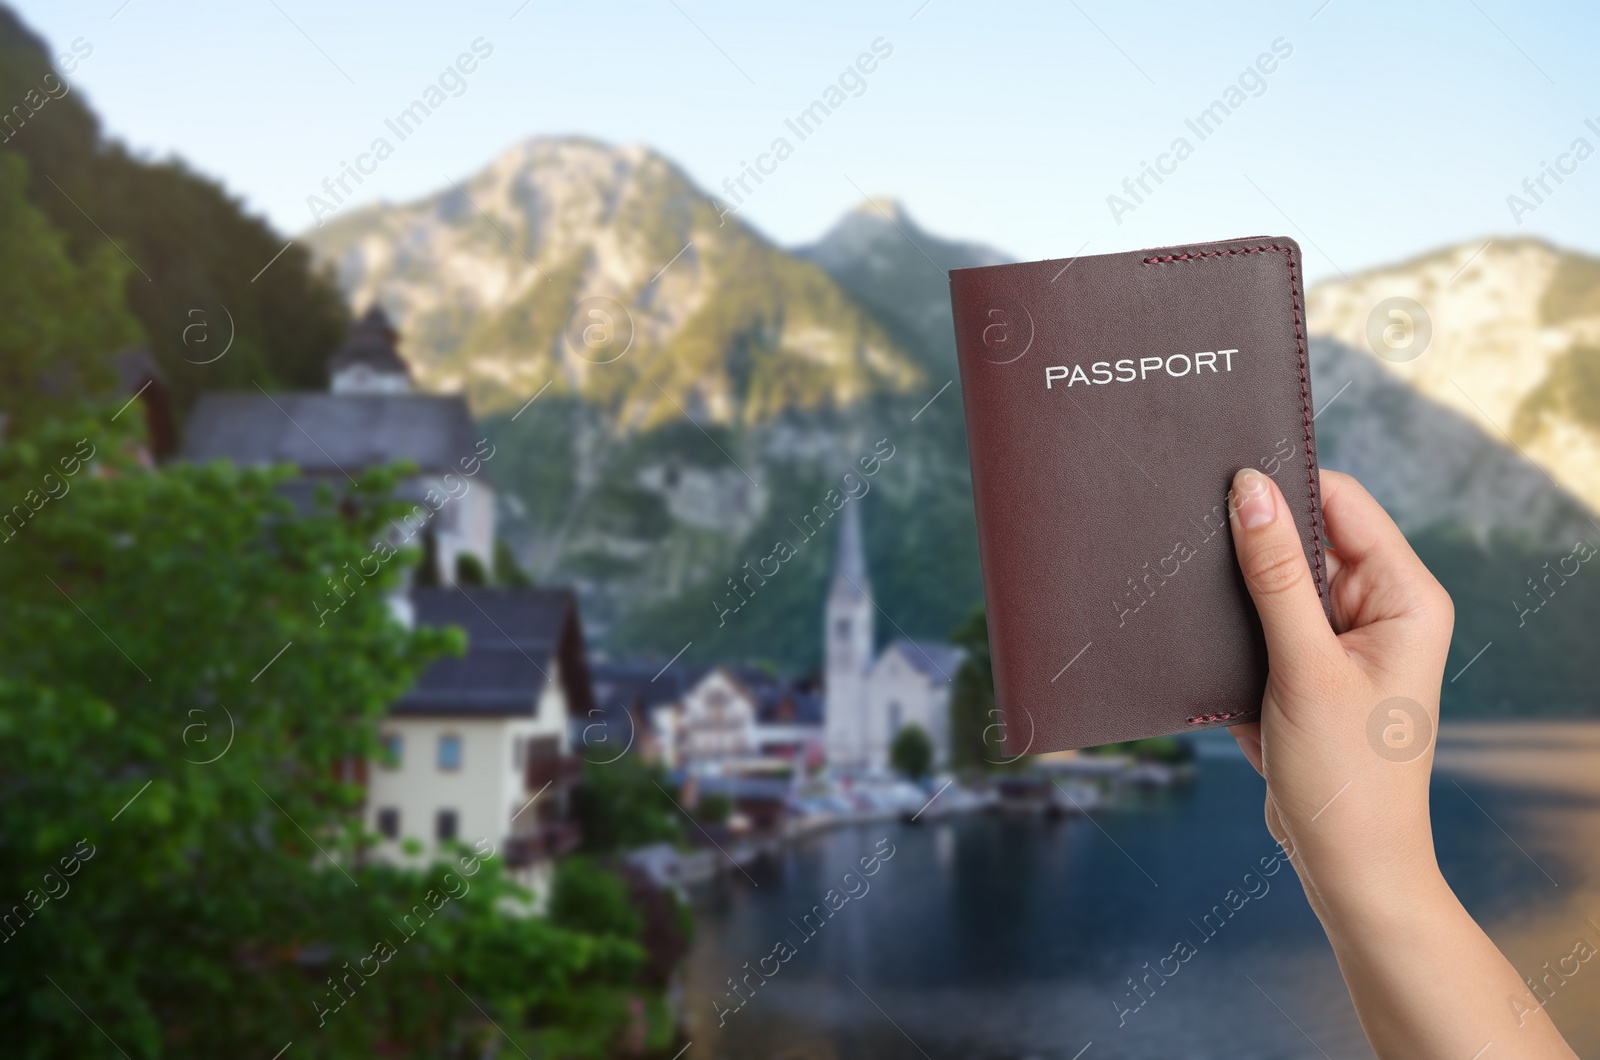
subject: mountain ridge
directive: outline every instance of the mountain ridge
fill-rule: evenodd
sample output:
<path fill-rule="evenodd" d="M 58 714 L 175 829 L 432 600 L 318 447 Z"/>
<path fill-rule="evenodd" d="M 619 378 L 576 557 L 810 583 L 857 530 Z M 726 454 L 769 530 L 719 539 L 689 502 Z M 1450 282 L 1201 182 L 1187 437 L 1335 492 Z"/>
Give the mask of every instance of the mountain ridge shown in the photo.
<path fill-rule="evenodd" d="M 616 149 L 589 139 L 533 138 L 512 146 L 477 173 L 421 199 L 394 207 L 368 206 L 303 236 L 321 260 L 332 264 L 353 302 L 381 302 L 400 325 L 421 384 L 430 389 L 463 391 L 480 413 L 506 411 L 547 385 L 606 408 L 611 419 L 625 429 L 646 428 L 684 415 L 721 424 L 762 422 L 790 408 L 845 407 L 876 389 L 905 390 L 920 380 L 916 364 L 823 270 L 789 255 L 737 219 L 727 219 L 672 162 L 638 144 Z M 609 300 L 609 333 L 575 325 L 570 310 L 585 299 Z"/>
<path fill-rule="evenodd" d="M 734 617 L 717 610 L 742 562 L 766 554 L 859 457 L 880 442 L 897 448 L 861 499 L 867 551 L 886 632 L 941 639 L 982 600 L 946 271 L 1011 260 L 1002 250 L 928 233 L 897 200 L 867 199 L 812 243 L 786 250 L 721 214 L 679 169 L 647 148 L 533 139 L 508 151 L 482 173 L 415 203 L 353 215 L 318 244 L 358 305 L 374 299 L 397 311 L 421 385 L 465 390 L 502 451 L 507 538 L 540 579 L 574 583 L 597 641 L 610 651 L 676 653 L 697 661 L 765 659 L 794 672 L 816 666 L 832 530 L 817 535 Z M 1512 646 L 1464 693 L 1474 710 L 1514 702 L 1534 688 L 1550 703 L 1574 702 L 1568 625 L 1537 642 L 1501 630 L 1504 601 L 1559 543 L 1585 531 L 1600 494 L 1543 436 L 1588 429 L 1586 374 L 1566 364 L 1600 311 L 1600 262 L 1527 241 L 1499 247 L 1462 244 L 1307 292 L 1321 463 L 1356 474 L 1391 512 L 1459 600 L 1458 641 L 1468 634 Z M 612 365 L 577 357 L 563 324 L 575 305 L 606 291 L 637 318 L 640 343 Z M 1415 295 L 1435 320 L 1429 349 L 1405 365 L 1383 360 L 1366 337 L 1366 319 L 1383 298 Z M 1517 392 L 1524 425 L 1502 434 L 1478 406 L 1444 392 L 1491 390 L 1508 363 L 1530 375 Z M 1500 307 L 1489 330 L 1466 324 L 1481 305 Z M 1600 593 L 1570 605 L 1600 621 Z"/>

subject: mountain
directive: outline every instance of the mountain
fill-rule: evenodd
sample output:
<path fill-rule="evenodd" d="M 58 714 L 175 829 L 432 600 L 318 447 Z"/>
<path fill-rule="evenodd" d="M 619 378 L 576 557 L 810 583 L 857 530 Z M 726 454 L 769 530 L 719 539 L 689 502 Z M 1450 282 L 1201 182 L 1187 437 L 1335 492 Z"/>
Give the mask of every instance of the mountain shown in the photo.
<path fill-rule="evenodd" d="M 319 259 L 331 262 L 355 304 L 380 301 L 404 327 L 410 358 L 424 387 L 463 391 L 480 414 L 513 411 L 549 383 L 551 396 L 573 395 L 602 411 L 613 426 L 632 431 L 691 416 L 703 424 L 762 424 L 787 411 L 847 407 L 871 393 L 904 391 L 921 381 L 914 361 L 823 270 L 787 254 L 718 208 L 669 161 L 641 146 L 611 147 L 584 139 L 531 139 L 505 152 L 480 172 L 426 199 L 397 207 L 369 206 L 304 235 Z"/>
<path fill-rule="evenodd" d="M 352 211 L 301 237 L 337 275 L 354 306 L 381 302 L 402 328 L 404 353 L 424 388 L 464 391 L 501 451 L 494 472 L 508 498 L 503 527 L 516 553 L 539 579 L 569 581 L 582 591 L 587 624 L 612 648 L 673 654 L 693 639 L 685 659 L 767 658 L 791 670 L 818 662 L 821 602 L 832 546 L 832 522 L 816 514 L 832 490 L 862 492 L 869 550 L 889 621 L 917 636 L 944 637 L 979 596 L 964 451 L 949 444 L 960 410 L 950 393 L 919 414 L 951 377 L 948 357 L 936 379 L 918 333 L 852 295 L 817 262 L 785 251 L 716 206 L 672 163 L 645 148 L 567 138 L 529 140 L 510 149 L 481 171 L 417 202 Z M 747 605 L 728 578 L 768 556 L 781 538 L 797 552 Z M 904 557 L 938 557 L 958 573 L 931 585 Z M 885 469 L 865 478 L 861 461 Z"/>
<path fill-rule="evenodd" d="M 1591 521 L 1600 499 L 1587 485 L 1598 464 L 1586 455 L 1593 436 L 1566 453 L 1551 441 L 1585 436 L 1600 405 L 1600 376 L 1586 347 L 1600 303 L 1600 262 L 1535 244 L 1509 245 L 1499 253 L 1485 253 L 1449 283 L 1478 246 L 1449 248 L 1419 260 L 1308 291 L 1310 348 L 1320 464 L 1355 475 L 1395 517 L 1422 558 L 1452 593 L 1458 614 L 1445 697 L 1451 711 L 1534 713 L 1600 711 L 1588 662 L 1593 628 L 1600 628 L 1600 570 L 1532 585 L 1568 556 L 1579 538 L 1600 545 L 1600 527 Z M 820 263 L 921 355 L 931 373 L 954 372 L 948 293 L 942 269 L 1007 260 L 1006 254 L 976 245 L 946 243 L 920 229 L 898 205 L 870 204 L 849 214 L 819 243 L 798 252 Z M 1377 302 L 1396 295 L 1423 301 L 1434 321 L 1429 347 L 1408 363 L 1377 357 L 1364 332 Z M 1461 393 L 1470 393 L 1507 424 L 1513 442 Z M 1508 391 L 1507 376 L 1521 384 Z"/>
<path fill-rule="evenodd" d="M 1503 532 L 1546 544 L 1555 544 L 1597 529 L 1587 521 L 1591 510 L 1582 499 L 1556 482 L 1545 461 L 1534 463 L 1512 446 L 1476 410 L 1454 408 L 1400 378 L 1366 348 L 1314 333 L 1310 340 L 1313 397 L 1320 410 L 1315 422 L 1320 466 L 1350 474 L 1360 480 L 1409 534 L 1447 524 L 1482 542 Z"/>
<path fill-rule="evenodd" d="M 506 497 L 505 532 L 538 579 L 573 582 L 583 595 L 586 621 L 607 649 L 705 661 L 741 659 L 801 672 L 819 662 L 821 608 L 835 537 L 828 498 L 857 491 L 882 634 L 942 638 L 982 600 L 945 271 L 1009 260 L 1001 250 L 932 235 L 893 200 L 875 199 L 846 214 L 818 242 L 786 251 L 715 208 L 673 164 L 645 149 L 568 139 L 527 141 L 458 185 L 417 202 L 355 212 L 306 237 L 359 306 L 379 300 L 403 325 L 407 355 L 425 386 L 466 391 L 501 451 L 494 474 Z M 1324 466 L 1353 473 L 1383 502 L 1457 601 L 1457 628 L 1446 695 L 1451 710 L 1533 712 L 1596 710 L 1586 636 L 1600 625 L 1600 574 L 1562 580 L 1558 595 L 1534 588 L 1583 535 L 1600 544 L 1592 450 L 1600 391 L 1592 348 L 1600 305 L 1600 262 L 1531 242 L 1455 247 L 1308 292 L 1319 451 Z M 1433 330 L 1423 354 L 1403 363 L 1377 357 L 1366 333 L 1375 305 L 1394 296 L 1424 304 Z M 624 350 L 587 347 L 571 316 L 601 296 L 634 337 Z"/>
<path fill-rule="evenodd" d="M 817 243 L 798 248 L 795 253 L 820 265 L 875 314 L 920 360 L 929 373 L 949 375 L 957 371 L 947 275 L 951 269 L 1000 264 L 1015 258 L 981 244 L 947 241 L 923 230 L 897 200 L 878 197 L 845 214 Z"/>
<path fill-rule="evenodd" d="M 1496 240 L 1445 248 L 1413 260 L 1316 287 L 1307 294 L 1309 330 L 1361 352 L 1358 387 L 1386 379 L 1456 415 L 1448 428 L 1405 427 L 1394 451 L 1394 471 L 1405 476 L 1412 498 L 1403 508 L 1412 523 L 1445 517 L 1477 528 L 1517 522 L 1562 539 L 1578 528 L 1571 518 L 1555 518 L 1547 505 L 1561 491 L 1593 511 L 1600 510 L 1600 259 L 1563 251 L 1536 240 Z M 1403 358 L 1373 356 L 1368 322 L 1377 314 L 1377 344 L 1383 345 L 1382 326 L 1407 323 L 1387 313 L 1397 298 L 1420 306 L 1432 335 L 1420 353 L 1405 349 Z M 1329 355 L 1316 381 L 1319 397 L 1342 385 L 1343 360 Z M 1340 437 L 1354 456 L 1364 442 L 1365 429 L 1341 420 Z M 1424 459 L 1407 458 L 1409 447 L 1431 442 Z M 1462 423 L 1477 427 L 1481 438 L 1460 431 Z M 1397 428 L 1409 417 L 1388 415 Z M 1356 393 L 1357 400 L 1356 405 L 1378 406 Z M 1507 451 L 1525 459 L 1507 464 Z"/>

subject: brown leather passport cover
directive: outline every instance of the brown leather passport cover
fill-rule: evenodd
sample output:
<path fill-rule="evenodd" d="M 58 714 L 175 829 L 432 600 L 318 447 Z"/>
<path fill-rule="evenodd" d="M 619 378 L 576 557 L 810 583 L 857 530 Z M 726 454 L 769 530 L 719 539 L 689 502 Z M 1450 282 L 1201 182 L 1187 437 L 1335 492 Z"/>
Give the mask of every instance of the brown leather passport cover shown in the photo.
<path fill-rule="evenodd" d="M 1240 467 L 1254 467 L 1273 477 L 1289 503 L 1325 610 L 1327 596 L 1299 246 L 1288 238 L 1264 238 L 958 270 L 949 273 L 996 691 L 1007 754 L 1039 753 L 1233 724 L 1258 718 L 1268 664 L 1260 623 L 1237 564 L 1227 516 L 1230 481 Z"/>

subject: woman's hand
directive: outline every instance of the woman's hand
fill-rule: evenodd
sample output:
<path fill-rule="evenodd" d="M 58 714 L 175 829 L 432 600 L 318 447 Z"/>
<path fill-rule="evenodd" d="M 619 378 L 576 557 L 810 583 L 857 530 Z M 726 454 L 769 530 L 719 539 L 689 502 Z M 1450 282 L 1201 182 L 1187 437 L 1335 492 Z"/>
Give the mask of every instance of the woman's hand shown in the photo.
<path fill-rule="evenodd" d="M 1235 476 L 1229 513 L 1236 554 L 1264 627 L 1270 669 L 1260 721 L 1232 728 L 1242 750 L 1267 781 L 1266 818 L 1269 830 L 1283 844 L 1332 943 L 1366 1033 L 1378 1054 L 1386 1058 L 1566 1058 L 1574 1056 L 1507 961 L 1462 908 L 1437 869 L 1427 800 L 1442 681 L 1453 622 L 1452 602 L 1377 502 L 1352 477 L 1327 471 L 1321 476 L 1332 621 L 1330 629 L 1287 502 L 1270 477 L 1246 468 Z"/>
<path fill-rule="evenodd" d="M 1326 555 L 1334 627 L 1329 626 L 1286 501 L 1268 475 L 1246 470 L 1236 477 L 1230 507 L 1236 552 L 1265 629 L 1270 665 L 1261 721 L 1232 729 L 1251 763 L 1268 779 L 1267 824 L 1275 837 L 1289 846 L 1308 885 L 1334 892 L 1354 885 L 1395 885 L 1436 876 L 1428 809 L 1428 790 L 1441 684 L 1453 623 L 1452 602 L 1375 500 L 1351 477 L 1331 472 L 1322 474 L 1323 506 L 1331 546 Z"/>

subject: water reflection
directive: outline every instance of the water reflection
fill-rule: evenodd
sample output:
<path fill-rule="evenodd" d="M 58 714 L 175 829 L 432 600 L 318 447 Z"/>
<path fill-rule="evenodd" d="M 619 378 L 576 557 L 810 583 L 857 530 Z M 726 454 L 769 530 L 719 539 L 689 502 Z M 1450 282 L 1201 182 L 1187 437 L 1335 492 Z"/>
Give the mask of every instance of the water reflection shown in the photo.
<path fill-rule="evenodd" d="M 1328 946 L 1291 870 L 1270 866 L 1276 847 L 1261 821 L 1262 783 L 1240 758 L 1228 753 L 1203 758 L 1194 787 L 1130 796 L 1088 820 L 1041 821 L 969 816 L 922 828 L 889 822 L 841 829 L 808 839 L 752 872 L 757 888 L 740 877 L 719 881 L 700 896 L 700 923 L 687 994 L 697 1055 L 729 1057 L 1036 1057 L 1093 1057 L 1370 1057 Z M 1433 795 L 1441 864 L 1466 903 L 1525 973 L 1568 952 L 1581 932 L 1600 943 L 1600 725 L 1568 723 L 1558 731 L 1547 725 L 1445 727 Z M 1575 976 L 1548 1007 L 1582 1056 L 1600 1049 L 1600 968 L 1584 967 L 1592 983 Z M 865 892 L 847 899 L 817 928 L 803 917 L 829 911 L 826 896 L 873 849 L 894 849 Z M 782 940 L 796 951 L 771 977 L 748 975 Z"/>

